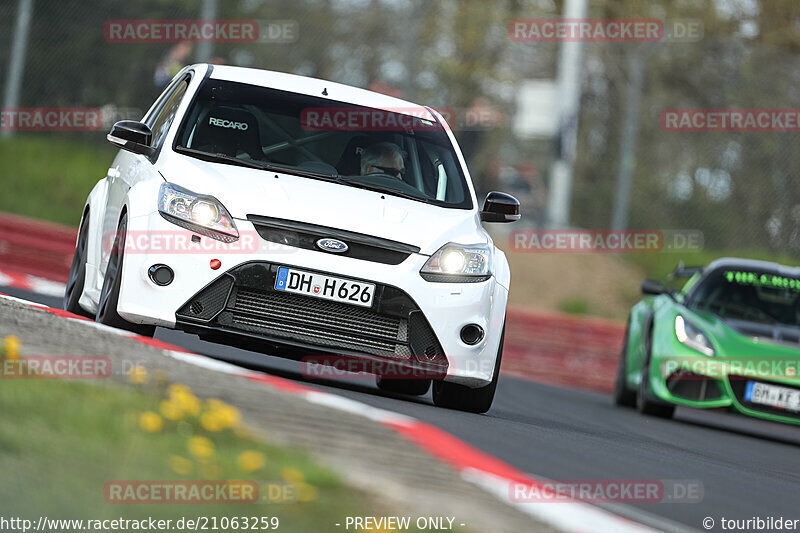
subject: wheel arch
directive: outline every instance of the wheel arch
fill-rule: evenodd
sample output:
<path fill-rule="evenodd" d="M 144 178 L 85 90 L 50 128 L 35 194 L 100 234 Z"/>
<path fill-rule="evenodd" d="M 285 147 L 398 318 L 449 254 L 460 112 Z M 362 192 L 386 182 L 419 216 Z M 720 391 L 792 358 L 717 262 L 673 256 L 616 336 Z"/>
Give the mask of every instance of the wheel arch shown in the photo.
<path fill-rule="evenodd" d="M 83 290 L 78 303 L 86 310 L 90 312 L 96 311 L 99 294 L 98 280 L 102 281 L 99 275 L 99 267 L 102 261 L 102 224 L 108 184 L 106 179 L 100 179 L 92 189 L 88 196 L 81 215 L 81 225 L 87 213 L 89 217 L 89 224 L 87 240 L 86 269 L 86 275 Z"/>

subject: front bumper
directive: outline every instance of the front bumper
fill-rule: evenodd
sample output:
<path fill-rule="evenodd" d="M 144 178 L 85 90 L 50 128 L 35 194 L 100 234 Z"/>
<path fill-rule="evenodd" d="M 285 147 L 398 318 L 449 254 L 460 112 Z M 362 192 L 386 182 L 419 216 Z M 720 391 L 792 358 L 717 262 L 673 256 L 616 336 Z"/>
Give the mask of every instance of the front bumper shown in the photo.
<path fill-rule="evenodd" d="M 697 408 L 725 408 L 741 414 L 778 422 L 800 425 L 800 412 L 794 412 L 748 401 L 745 396 L 745 391 L 748 381 L 757 382 L 789 388 L 800 389 L 800 381 L 796 377 L 776 375 L 769 372 L 761 372 L 758 359 L 753 359 L 753 366 L 742 365 L 737 359 L 729 360 L 723 357 L 711 357 L 691 355 L 663 356 L 653 359 L 659 364 L 651 365 L 650 380 L 651 390 L 656 398 L 674 404 Z"/>
<path fill-rule="evenodd" d="M 394 361 L 399 364 L 436 363 L 445 368 L 445 380 L 477 388 L 491 381 L 504 320 L 508 291 L 493 278 L 479 283 L 439 283 L 426 281 L 418 274 L 428 256 L 412 253 L 401 264 L 391 265 L 263 241 L 249 221 L 236 219 L 241 241 L 227 245 L 201 236 L 201 242 L 194 251 L 178 250 L 172 252 L 151 248 L 133 252 L 126 246 L 118 313 L 128 321 L 182 329 L 227 343 L 272 353 L 271 346 L 287 348 L 286 352 L 315 354 L 336 353 Z M 287 300 L 288 295 L 274 291 L 274 273 L 278 266 L 286 266 L 348 278 L 366 280 L 378 285 L 375 302 L 370 310 L 302 296 Z M 194 233 L 171 224 L 156 213 L 129 218 L 129 235 L 170 233 L 188 240 Z M 174 271 L 174 281 L 168 286 L 158 286 L 148 278 L 147 271 L 153 264 L 166 264 Z M 484 340 L 473 346 L 464 345 L 458 333 L 466 324 L 478 324 L 486 333 Z M 209 309 L 192 314 L 191 304 L 201 296 L 210 300 L 200 304 Z M 211 259 L 219 259 L 223 266 L 218 270 L 211 270 Z"/>

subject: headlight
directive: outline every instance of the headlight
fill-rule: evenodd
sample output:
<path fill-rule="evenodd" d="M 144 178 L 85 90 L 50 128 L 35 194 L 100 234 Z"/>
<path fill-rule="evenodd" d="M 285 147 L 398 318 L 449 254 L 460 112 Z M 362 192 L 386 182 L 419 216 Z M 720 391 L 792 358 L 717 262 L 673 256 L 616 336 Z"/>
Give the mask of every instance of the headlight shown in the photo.
<path fill-rule="evenodd" d="M 163 183 L 160 188 L 159 193 L 158 210 L 164 218 L 180 226 L 212 238 L 228 243 L 235 241 L 239 236 L 238 231 L 231 216 L 222 204 L 212 196 L 199 195 L 176 185 L 169 183 Z"/>
<path fill-rule="evenodd" d="M 450 243 L 443 246 L 428 259 L 420 272 L 421 276 L 428 281 L 449 282 L 459 282 L 459 283 L 484 281 L 491 276 L 492 262 L 492 249 L 486 244 L 466 245 L 461 245 Z"/>
<path fill-rule="evenodd" d="M 675 330 L 676 338 L 682 343 L 708 356 L 713 356 L 715 351 L 711 343 L 704 333 L 698 328 L 686 320 L 681 315 L 677 315 L 675 319 Z"/>

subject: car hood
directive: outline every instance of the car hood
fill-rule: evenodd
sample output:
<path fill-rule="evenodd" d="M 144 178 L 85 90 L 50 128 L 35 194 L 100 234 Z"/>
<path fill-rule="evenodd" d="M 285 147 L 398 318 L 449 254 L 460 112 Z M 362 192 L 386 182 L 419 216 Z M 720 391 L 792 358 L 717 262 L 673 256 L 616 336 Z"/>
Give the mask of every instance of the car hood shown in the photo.
<path fill-rule="evenodd" d="M 767 324 L 721 317 L 708 311 L 693 310 L 686 313 L 687 318 L 706 333 L 714 344 L 720 356 L 745 357 L 800 357 L 800 329 L 795 327 Z"/>
<path fill-rule="evenodd" d="M 443 208 L 416 201 L 321 180 L 225 164 L 211 163 L 175 153 L 159 170 L 165 180 L 199 194 L 211 195 L 218 199 L 236 220 L 245 220 L 249 214 L 308 223 L 375 236 L 419 247 L 422 254 L 429 255 L 448 242 L 471 244 L 490 242 L 488 236 L 480 225 L 477 213 L 473 210 Z"/>

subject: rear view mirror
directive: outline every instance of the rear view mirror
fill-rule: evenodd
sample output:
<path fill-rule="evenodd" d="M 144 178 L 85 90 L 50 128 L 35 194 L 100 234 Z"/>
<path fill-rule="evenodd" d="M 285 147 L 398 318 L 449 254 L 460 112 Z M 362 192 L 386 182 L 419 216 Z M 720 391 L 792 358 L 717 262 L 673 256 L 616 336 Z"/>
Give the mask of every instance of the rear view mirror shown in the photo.
<path fill-rule="evenodd" d="M 672 288 L 667 286 L 663 283 L 659 281 L 650 279 L 645 279 L 642 283 L 641 288 L 641 292 L 646 295 L 656 295 L 667 294 L 673 296 L 675 292 Z"/>
<path fill-rule="evenodd" d="M 481 220 L 485 222 L 513 222 L 520 219 L 520 204 L 518 200 L 509 194 L 493 191 L 487 195 L 481 214 Z"/>
<path fill-rule="evenodd" d="M 152 133 L 150 128 L 145 124 L 138 121 L 117 121 L 113 126 L 110 132 L 107 136 L 108 141 L 122 149 L 135 153 L 150 156 L 154 153 L 154 149 L 150 145 L 152 138 Z"/>

